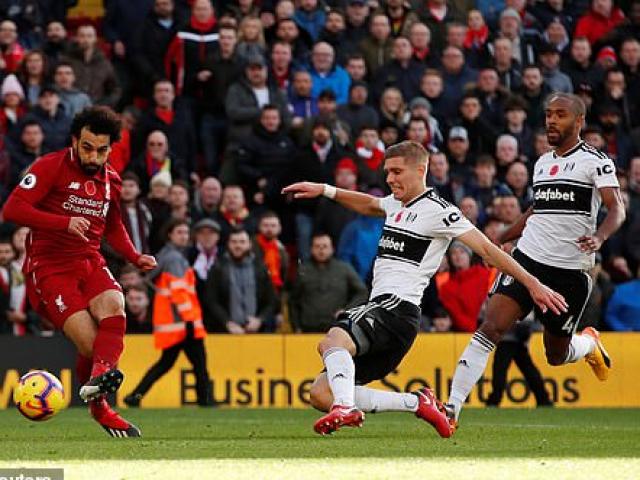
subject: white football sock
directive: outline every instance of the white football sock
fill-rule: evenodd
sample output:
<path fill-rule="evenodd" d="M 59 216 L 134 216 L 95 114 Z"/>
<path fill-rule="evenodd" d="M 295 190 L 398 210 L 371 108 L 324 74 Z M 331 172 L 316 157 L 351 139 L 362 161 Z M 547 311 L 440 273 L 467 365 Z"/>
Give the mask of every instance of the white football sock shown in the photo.
<path fill-rule="evenodd" d="M 345 349 L 341 347 L 333 347 L 324 352 L 323 357 L 323 361 L 326 368 L 326 372 L 329 385 L 333 395 L 333 405 L 338 405 L 348 407 L 354 407 L 355 367 L 352 357 L 349 352 Z"/>
<path fill-rule="evenodd" d="M 568 349 L 567 356 L 564 361 L 564 363 L 573 363 L 583 358 L 594 350 L 596 346 L 596 342 L 591 336 L 587 335 L 574 334 L 571 339 Z"/>
<path fill-rule="evenodd" d="M 418 405 L 418 397 L 411 393 L 402 393 L 377 390 L 362 386 L 355 386 L 355 406 L 359 409 L 365 412 L 380 412 L 389 411 L 416 412 Z"/>
<path fill-rule="evenodd" d="M 482 375 L 486 367 L 489 355 L 495 349 L 495 345 L 485 334 L 480 331 L 476 331 L 472 337 L 468 345 L 459 359 L 454 375 L 451 388 L 451 392 L 447 403 L 453 406 L 455 410 L 455 417 L 458 418 L 463 405 L 471 391 Z"/>

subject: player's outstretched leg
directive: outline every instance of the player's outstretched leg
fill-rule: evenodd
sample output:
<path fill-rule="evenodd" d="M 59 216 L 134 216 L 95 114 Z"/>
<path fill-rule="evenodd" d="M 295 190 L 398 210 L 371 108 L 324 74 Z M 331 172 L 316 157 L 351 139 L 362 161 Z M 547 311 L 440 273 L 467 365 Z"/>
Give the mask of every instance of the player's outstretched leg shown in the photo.
<path fill-rule="evenodd" d="M 418 405 L 415 413 L 417 417 L 422 419 L 432 425 L 441 437 L 448 438 L 454 434 L 457 427 L 457 423 L 453 410 L 448 410 L 435 396 L 432 389 L 425 387 L 416 392 L 412 393 L 418 397 Z"/>
<path fill-rule="evenodd" d="M 141 432 L 139 428 L 122 418 L 118 413 L 113 410 L 103 395 L 96 399 L 89 401 L 89 408 L 91 416 L 104 428 L 107 433 L 113 437 L 119 438 L 136 437 L 141 437 Z"/>
<path fill-rule="evenodd" d="M 345 426 L 349 427 L 362 426 L 364 419 L 364 413 L 355 407 L 354 393 L 355 385 L 355 366 L 352 358 L 356 351 L 356 347 L 349 335 L 341 328 L 334 327 L 330 329 L 318 346 L 318 351 L 322 356 L 326 371 L 328 383 L 332 393 L 333 402 L 329 412 L 314 423 L 314 430 L 318 433 L 324 435 L 329 434 Z"/>
<path fill-rule="evenodd" d="M 602 344 L 598 330 L 592 327 L 587 327 L 581 331 L 581 336 L 586 337 L 591 337 L 595 343 L 594 349 L 584 357 L 586 361 L 592 369 L 597 378 L 601 381 L 607 381 L 611 367 L 611 360 L 608 353 Z"/>

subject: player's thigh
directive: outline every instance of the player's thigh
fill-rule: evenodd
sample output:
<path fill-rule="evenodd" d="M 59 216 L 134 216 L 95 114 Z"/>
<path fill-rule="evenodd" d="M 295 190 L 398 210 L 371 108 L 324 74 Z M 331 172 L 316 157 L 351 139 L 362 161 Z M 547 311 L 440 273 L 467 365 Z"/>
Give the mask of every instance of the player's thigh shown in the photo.
<path fill-rule="evenodd" d="M 333 326 L 318 344 L 318 352 L 322 355 L 332 348 L 345 348 L 352 356 L 356 356 L 357 348 L 350 331 L 340 326 Z"/>
<path fill-rule="evenodd" d="M 66 319 L 62 328 L 64 333 L 74 344 L 81 355 L 90 358 L 93 356 L 93 346 L 97 333 L 97 326 L 94 320 L 87 310 L 82 310 L 73 314 Z"/>
<path fill-rule="evenodd" d="M 590 276 L 584 272 L 574 271 L 566 271 L 561 274 L 549 274 L 541 280 L 559 293 L 563 295 L 568 305 L 567 312 L 563 312 L 558 315 L 551 311 L 543 313 L 536 308 L 536 314 L 547 331 L 552 337 L 569 338 L 575 333 L 591 293 L 592 285 L 592 281 Z M 563 342 L 553 342 L 554 346 L 556 344 L 560 345 Z"/>
<path fill-rule="evenodd" d="M 96 266 L 93 270 L 83 289 L 83 294 L 87 300 L 91 314 L 99 321 L 108 317 L 124 315 L 125 304 L 121 286 L 115 279 L 107 266 Z"/>
<path fill-rule="evenodd" d="M 317 376 L 310 388 L 310 402 L 313 407 L 321 411 L 328 411 L 333 403 L 333 397 L 325 371 Z"/>
<path fill-rule="evenodd" d="M 497 344 L 506 332 L 511 329 L 514 323 L 519 319 L 525 316 L 531 309 L 529 305 L 530 297 L 527 299 L 521 292 L 516 295 L 510 295 L 509 292 L 513 292 L 514 290 L 507 291 L 499 291 L 492 295 L 488 302 L 485 320 L 479 328 L 494 344 Z"/>

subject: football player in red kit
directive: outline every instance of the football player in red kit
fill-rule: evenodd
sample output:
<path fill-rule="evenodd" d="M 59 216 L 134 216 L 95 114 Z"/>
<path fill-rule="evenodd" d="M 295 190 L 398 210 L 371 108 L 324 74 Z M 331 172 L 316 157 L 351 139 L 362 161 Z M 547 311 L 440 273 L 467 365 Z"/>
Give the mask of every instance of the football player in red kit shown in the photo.
<path fill-rule="evenodd" d="M 72 126 L 72 147 L 40 157 L 34 162 L 7 201 L 4 210 L 5 220 L 30 227 L 32 231 L 27 241 L 27 257 L 23 266 L 30 301 L 36 310 L 55 324 L 78 348 L 77 371 L 81 387 L 80 396 L 89 403 L 91 416 L 113 437 L 140 436 L 140 430 L 111 409 L 104 395 L 116 391 L 124 377 L 116 367 L 124 346 L 125 325 L 124 300 L 121 288 L 110 272 L 99 250 L 102 237 L 122 256 L 142 270 L 151 270 L 157 265 L 154 258 L 136 251 L 121 221 L 120 204 L 121 179 L 108 162 L 112 144 L 119 139 L 120 122 L 116 114 L 106 107 L 94 107 L 83 111 L 74 118 Z"/>

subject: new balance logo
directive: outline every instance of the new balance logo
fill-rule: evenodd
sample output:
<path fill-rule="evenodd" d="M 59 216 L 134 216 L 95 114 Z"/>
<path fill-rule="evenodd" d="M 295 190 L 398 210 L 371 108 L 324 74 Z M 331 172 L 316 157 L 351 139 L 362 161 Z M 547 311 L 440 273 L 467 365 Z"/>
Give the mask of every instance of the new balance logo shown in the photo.
<path fill-rule="evenodd" d="M 80 184 L 79 182 L 72 181 L 68 186 L 67 188 L 73 190 L 79 190 L 81 185 Z"/>

